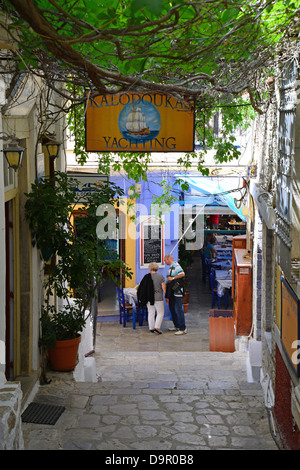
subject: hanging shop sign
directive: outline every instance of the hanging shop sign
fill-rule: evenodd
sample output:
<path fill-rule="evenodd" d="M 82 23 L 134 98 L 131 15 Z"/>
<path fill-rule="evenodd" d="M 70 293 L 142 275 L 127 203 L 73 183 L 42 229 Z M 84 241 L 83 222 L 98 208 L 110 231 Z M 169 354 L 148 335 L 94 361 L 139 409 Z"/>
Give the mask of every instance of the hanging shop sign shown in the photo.
<path fill-rule="evenodd" d="M 157 222 L 154 217 L 141 217 L 140 248 L 140 263 L 141 267 L 148 267 L 148 263 L 155 262 L 160 266 L 164 266 L 164 237 L 164 225 Z"/>
<path fill-rule="evenodd" d="M 299 340 L 300 338 L 299 299 L 282 275 L 281 278 L 281 340 L 290 363 L 297 377 L 300 377 Z"/>
<path fill-rule="evenodd" d="M 95 152 L 187 152 L 194 150 L 194 103 L 176 98 L 166 94 L 158 93 L 148 93 L 128 92 L 111 95 L 99 95 L 88 99 L 86 114 L 86 151 Z"/>

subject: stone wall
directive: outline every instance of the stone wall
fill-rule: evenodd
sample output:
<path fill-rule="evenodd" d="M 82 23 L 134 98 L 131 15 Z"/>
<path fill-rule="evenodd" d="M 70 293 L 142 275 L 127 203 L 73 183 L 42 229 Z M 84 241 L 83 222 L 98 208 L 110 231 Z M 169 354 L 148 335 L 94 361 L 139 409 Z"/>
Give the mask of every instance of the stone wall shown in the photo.
<path fill-rule="evenodd" d="M 24 447 L 21 420 L 21 414 L 22 394 L 21 387 L 19 382 L 7 382 L 0 386 L 0 450 L 22 450 Z"/>

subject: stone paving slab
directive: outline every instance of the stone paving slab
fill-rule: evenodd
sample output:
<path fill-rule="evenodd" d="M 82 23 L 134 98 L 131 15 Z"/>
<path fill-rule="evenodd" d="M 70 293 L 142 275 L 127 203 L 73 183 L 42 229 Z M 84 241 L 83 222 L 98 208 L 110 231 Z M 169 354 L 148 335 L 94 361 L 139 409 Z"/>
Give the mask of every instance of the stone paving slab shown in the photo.
<path fill-rule="evenodd" d="M 72 450 L 76 449 L 89 450 L 150 450 L 154 451 L 205 450 L 276 450 L 277 447 L 270 433 L 261 384 L 247 383 L 245 368 L 246 354 L 238 352 L 232 354 L 195 352 L 191 354 L 177 352 L 173 358 L 169 353 L 129 353 L 126 359 L 121 352 L 100 353 L 98 359 L 103 365 L 98 365 L 102 381 L 95 383 L 78 383 L 65 381 L 62 374 L 52 373 L 52 381 L 49 385 L 41 387 L 37 397 L 38 401 L 63 403 L 66 409 L 54 426 L 23 423 L 23 430 L 25 449 L 36 450 Z M 172 368 L 172 381 L 167 374 L 162 378 L 162 371 L 167 371 L 170 364 Z M 133 364 L 140 364 L 136 369 Z"/>
<path fill-rule="evenodd" d="M 63 405 L 67 408 L 54 426 L 23 423 L 23 433 L 25 450 L 94 450 L 107 451 L 127 451 L 127 455 L 134 451 L 162 451 L 167 452 L 213 450 L 278 450 L 270 432 L 263 391 L 259 383 L 248 383 L 246 373 L 247 352 L 222 353 L 209 351 L 209 337 L 208 314 L 210 306 L 211 293 L 199 290 L 199 275 L 194 275 L 198 285 L 191 289 L 189 311 L 186 317 L 188 335 L 176 336 L 167 330 L 173 323 L 165 319 L 162 325 L 163 335 L 150 334 L 146 324 L 133 330 L 130 324 L 125 329 L 117 322 L 98 323 L 95 359 L 99 379 L 98 383 L 81 383 L 72 381 L 72 374 L 49 372 L 48 377 L 53 380 L 49 385 L 41 386 L 35 400 Z"/>

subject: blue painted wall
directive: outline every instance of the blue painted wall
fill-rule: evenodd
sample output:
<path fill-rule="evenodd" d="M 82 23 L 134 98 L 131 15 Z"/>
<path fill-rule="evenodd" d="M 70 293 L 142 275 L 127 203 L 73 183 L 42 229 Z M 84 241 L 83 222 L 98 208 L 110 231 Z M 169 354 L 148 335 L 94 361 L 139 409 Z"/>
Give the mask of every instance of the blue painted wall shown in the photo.
<path fill-rule="evenodd" d="M 148 182 L 142 181 L 141 184 L 141 194 L 136 197 L 136 203 L 146 207 L 147 214 L 150 214 L 150 208 L 154 197 L 162 195 L 163 191 L 162 187 L 159 185 L 164 177 L 160 174 L 154 174 L 152 173 L 148 175 Z M 179 218 L 178 209 L 178 205 L 176 204 L 170 214 L 166 216 L 166 224 L 165 229 L 166 233 L 165 244 L 165 254 L 169 253 L 174 249 L 172 253 L 176 262 L 178 259 L 178 248 L 176 245 L 178 242 L 178 222 Z M 139 283 L 145 274 L 149 272 L 147 268 L 141 267 L 140 246 L 140 240 L 138 236 L 135 243 L 136 247 L 136 265 L 131 267 L 135 273 L 135 284 Z M 125 197 L 128 197 L 128 191 L 130 187 L 134 182 L 129 180 L 125 177 L 117 176 L 109 179 L 123 189 Z M 159 272 L 166 277 L 168 267 L 166 266 L 159 269 Z M 174 186 L 175 177 L 171 176 L 168 177 L 168 184 Z M 139 224 L 136 229 L 139 231 Z M 139 210 L 136 215 L 139 216 Z"/>

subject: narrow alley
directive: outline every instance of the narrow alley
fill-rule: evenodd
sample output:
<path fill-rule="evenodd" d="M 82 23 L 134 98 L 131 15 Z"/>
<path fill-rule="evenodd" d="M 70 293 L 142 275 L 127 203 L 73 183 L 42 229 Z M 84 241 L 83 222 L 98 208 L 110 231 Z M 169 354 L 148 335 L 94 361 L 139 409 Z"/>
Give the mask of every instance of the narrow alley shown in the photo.
<path fill-rule="evenodd" d="M 117 322 L 99 322 L 97 326 L 97 341 L 95 355 L 98 383 L 73 382 L 69 373 L 49 372 L 50 385 L 41 386 L 34 401 L 65 406 L 64 411 L 55 425 L 48 425 L 23 423 L 24 449 L 29 450 L 81 450 L 126 451 L 126 455 L 132 451 L 168 451 L 175 453 L 180 451 L 219 450 L 276 450 L 280 448 L 271 434 L 264 393 L 260 384 L 247 382 L 246 365 L 247 351 L 229 353 L 209 352 L 209 331 L 208 316 L 211 300 L 210 291 L 202 285 L 199 270 L 199 259 L 192 264 L 192 280 L 189 309 L 186 318 L 188 333 L 177 337 L 167 328 L 173 326 L 171 321 L 164 321 L 162 327 L 163 335 L 154 335 L 149 332 L 146 323 L 133 330 L 130 323 L 125 329 Z"/>

